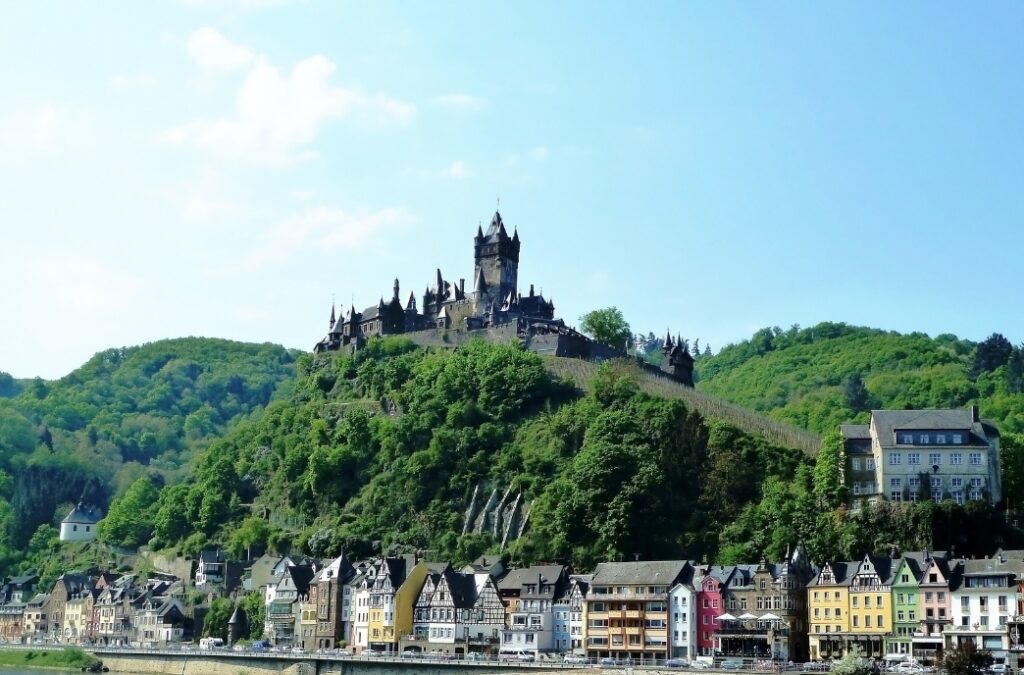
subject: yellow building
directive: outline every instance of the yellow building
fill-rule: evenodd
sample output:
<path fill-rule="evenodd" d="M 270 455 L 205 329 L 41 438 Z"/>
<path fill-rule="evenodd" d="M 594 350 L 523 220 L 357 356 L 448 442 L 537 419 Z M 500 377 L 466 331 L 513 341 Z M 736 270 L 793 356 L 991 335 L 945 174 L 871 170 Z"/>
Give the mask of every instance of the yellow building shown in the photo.
<path fill-rule="evenodd" d="M 415 556 L 405 556 L 383 558 L 376 563 L 376 571 L 370 592 L 368 627 L 368 646 L 370 650 L 392 653 L 396 651 L 400 637 L 412 633 L 414 608 L 427 574 L 427 566 L 423 561 L 417 562 Z"/>
<path fill-rule="evenodd" d="M 849 616 L 850 620 L 846 640 L 847 649 L 857 646 L 866 657 L 880 659 L 885 656 L 885 644 L 892 631 L 891 580 L 895 561 L 891 558 L 866 555 L 859 563 L 851 579 L 849 589 Z"/>
<path fill-rule="evenodd" d="M 846 637 L 850 629 L 849 619 L 850 613 L 849 608 L 850 584 L 854 573 L 859 566 L 858 562 L 833 561 L 824 564 L 817 576 L 807 584 L 807 600 L 809 643 L 809 653 L 811 660 L 839 658 L 846 652 Z"/>

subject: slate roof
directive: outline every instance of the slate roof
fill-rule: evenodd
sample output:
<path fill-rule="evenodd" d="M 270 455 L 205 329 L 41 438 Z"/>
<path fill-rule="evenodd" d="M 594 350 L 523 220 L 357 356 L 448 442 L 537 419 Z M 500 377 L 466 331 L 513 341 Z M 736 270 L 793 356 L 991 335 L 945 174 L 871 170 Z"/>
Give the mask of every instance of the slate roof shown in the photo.
<path fill-rule="evenodd" d="M 969 433 L 968 446 L 986 447 L 989 443 L 985 425 L 978 421 L 974 421 L 972 411 L 968 409 L 948 409 L 946 410 L 907 410 L 903 411 L 883 410 L 873 410 L 871 413 L 879 443 L 883 447 L 896 447 L 903 444 L 897 443 L 896 431 L 903 430 L 910 431 L 923 430 L 961 430 Z"/>
<path fill-rule="evenodd" d="M 817 574 L 808 582 L 807 586 L 825 586 L 829 587 L 840 586 L 850 586 L 853 576 L 859 567 L 861 561 L 829 561 L 828 564 L 831 568 L 835 577 L 835 584 L 819 584 L 818 580 L 822 571 L 825 569 L 825 563 L 820 567 Z"/>
<path fill-rule="evenodd" d="M 442 574 L 446 581 L 450 592 L 453 604 L 455 608 L 472 608 L 476 600 L 476 588 L 475 577 L 471 574 L 466 574 L 455 571 L 448 567 Z"/>
<path fill-rule="evenodd" d="M 103 513 L 98 509 L 79 503 L 72 509 L 62 521 L 61 523 L 94 525 L 102 519 Z"/>
<path fill-rule="evenodd" d="M 206 564 L 211 564 L 224 563 L 225 559 L 221 551 L 219 550 L 214 551 L 210 550 L 205 550 L 200 552 L 200 561 Z"/>
<path fill-rule="evenodd" d="M 998 558 L 988 558 L 984 559 L 965 560 L 963 566 L 963 577 L 980 576 L 989 576 L 1006 574 L 1020 576 L 1024 575 L 1024 561 L 1012 560 L 1004 561 Z"/>
<path fill-rule="evenodd" d="M 870 440 L 870 429 L 868 424 L 846 424 L 844 425 L 840 425 L 840 430 L 843 437 L 849 440 L 856 439 L 863 439 Z"/>
<path fill-rule="evenodd" d="M 536 565 L 513 570 L 499 581 L 498 586 L 501 591 L 510 591 L 518 589 L 522 598 L 543 598 L 552 599 L 560 593 L 562 584 L 567 577 L 565 567 L 561 565 Z M 533 593 L 525 593 L 525 587 L 530 584 L 537 585 L 537 590 Z M 540 589 L 543 583 L 550 584 L 550 590 L 542 593 Z"/>
<path fill-rule="evenodd" d="M 672 586 L 682 574 L 688 563 L 684 559 L 674 561 L 647 561 L 599 563 L 595 569 L 592 581 L 592 585 L 611 585 L 615 584 L 634 585 L 643 584 Z"/>
<path fill-rule="evenodd" d="M 296 589 L 299 594 L 307 594 L 310 583 L 314 575 L 313 567 L 295 565 L 287 568 L 286 575 L 290 576 Z"/>

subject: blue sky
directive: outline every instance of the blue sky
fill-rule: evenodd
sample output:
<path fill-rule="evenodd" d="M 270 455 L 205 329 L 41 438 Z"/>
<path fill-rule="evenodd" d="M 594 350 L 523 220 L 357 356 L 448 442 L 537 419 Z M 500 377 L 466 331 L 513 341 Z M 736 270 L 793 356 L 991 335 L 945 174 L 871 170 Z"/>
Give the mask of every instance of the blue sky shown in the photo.
<path fill-rule="evenodd" d="M 368 306 L 390 291 L 395 275 L 419 296 L 439 266 L 449 279 L 471 278 L 475 225 L 489 220 L 500 196 L 503 219 L 523 237 L 520 283 L 540 287 L 572 325 L 589 309 L 616 305 L 637 330 L 672 331 L 718 347 L 767 326 L 835 321 L 980 339 L 995 331 L 1024 341 L 1021 216 L 1024 211 L 1024 3 L 660 3 L 334 2 L 254 0 L 183 0 L 178 2 L 74 3 L 26 2 L 0 4 L 0 289 L 0 368 L 20 377 L 65 375 L 99 350 L 188 334 L 274 342 L 307 349 L 326 332 L 332 293 L 342 305 Z"/>

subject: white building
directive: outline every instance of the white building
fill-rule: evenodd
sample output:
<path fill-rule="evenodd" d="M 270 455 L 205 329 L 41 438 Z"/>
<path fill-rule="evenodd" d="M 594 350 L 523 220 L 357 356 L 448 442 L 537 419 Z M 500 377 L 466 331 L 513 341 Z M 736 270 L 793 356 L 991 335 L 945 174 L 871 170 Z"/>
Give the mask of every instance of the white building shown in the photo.
<path fill-rule="evenodd" d="M 351 590 L 349 594 L 352 599 L 351 614 L 351 632 L 349 641 L 350 645 L 357 654 L 361 653 L 369 648 L 369 618 L 371 590 L 373 586 L 376 574 L 376 568 L 372 565 L 368 565 L 365 569 L 358 573 L 349 584 Z"/>
<path fill-rule="evenodd" d="M 553 606 L 556 598 L 564 594 L 568 584 L 568 569 L 560 565 L 543 565 L 514 570 L 499 582 L 499 591 L 506 608 L 506 627 L 501 631 L 500 652 L 526 652 L 536 654 L 555 651 Z"/>
<path fill-rule="evenodd" d="M 949 650 L 970 642 L 980 649 L 989 650 L 997 662 L 1006 662 L 1009 647 L 1008 623 L 1016 616 L 1017 596 L 1017 580 L 1024 576 L 1024 562 L 1017 560 L 1008 560 L 1004 557 L 963 561 L 963 574 L 958 587 L 951 590 L 951 623 L 945 626 L 943 633 L 944 649 Z"/>
<path fill-rule="evenodd" d="M 697 621 L 696 617 L 697 599 L 697 594 L 692 584 L 692 566 L 688 566 L 687 576 L 691 578 L 682 580 L 671 588 L 669 594 L 669 635 L 670 657 L 675 658 L 684 658 L 691 659 L 698 655 L 697 642 Z"/>
<path fill-rule="evenodd" d="M 937 410 L 873 410 L 868 425 L 841 425 L 847 459 L 845 468 L 850 490 L 850 501 L 853 508 L 886 500 L 893 502 L 931 500 L 938 502 L 948 499 L 960 504 L 970 501 L 985 500 L 993 504 L 1001 500 L 999 432 L 994 425 L 979 418 L 977 406 L 967 409 Z"/>
<path fill-rule="evenodd" d="M 96 528 L 103 515 L 99 510 L 78 503 L 61 522 L 59 541 L 93 541 L 96 537 Z"/>

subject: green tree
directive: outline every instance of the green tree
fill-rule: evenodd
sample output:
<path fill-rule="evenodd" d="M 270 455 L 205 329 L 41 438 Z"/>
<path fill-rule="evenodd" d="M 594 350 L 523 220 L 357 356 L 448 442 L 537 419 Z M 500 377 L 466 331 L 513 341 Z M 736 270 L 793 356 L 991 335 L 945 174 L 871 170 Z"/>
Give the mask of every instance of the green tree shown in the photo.
<path fill-rule="evenodd" d="M 977 345 L 972 367 L 972 373 L 976 376 L 982 373 L 992 371 L 1006 364 L 1010 359 L 1013 353 L 1013 346 L 1007 338 L 999 333 L 994 333 Z"/>
<path fill-rule="evenodd" d="M 819 504 L 826 509 L 833 509 L 838 507 L 846 501 L 846 487 L 843 480 L 845 458 L 844 443 L 843 438 L 837 429 L 829 433 L 823 438 L 822 445 L 815 459 L 814 478 L 814 492 Z"/>
<path fill-rule="evenodd" d="M 944 672 L 948 675 L 982 675 L 993 662 L 990 652 L 978 650 L 973 642 L 968 642 L 946 651 L 943 661 Z"/>
<path fill-rule="evenodd" d="M 870 396 L 861 376 L 859 373 L 852 373 L 846 380 L 844 384 L 844 396 L 847 407 L 856 412 L 867 410 L 870 406 Z"/>
<path fill-rule="evenodd" d="M 609 308 L 594 310 L 583 315 L 580 319 L 580 327 L 583 332 L 589 335 L 597 341 L 624 351 L 632 333 L 629 325 L 624 318 L 622 312 L 614 306 Z"/>
<path fill-rule="evenodd" d="M 160 489 L 163 485 L 163 479 L 158 475 L 149 474 L 136 480 L 121 498 L 114 500 L 107 515 L 97 526 L 97 538 L 106 543 L 123 547 L 137 547 L 147 542 L 154 532 L 154 521 L 160 497 Z"/>
<path fill-rule="evenodd" d="M 848 650 L 842 658 L 832 663 L 831 672 L 837 675 L 868 675 L 871 671 L 871 665 L 869 660 L 864 657 L 863 652 L 860 648 L 855 647 Z"/>
<path fill-rule="evenodd" d="M 251 640 L 258 640 L 264 638 L 265 602 L 263 594 L 258 591 L 253 591 L 246 595 L 242 601 L 241 605 L 246 615 L 247 626 L 248 632 L 247 637 Z"/>
<path fill-rule="evenodd" d="M 203 637 L 218 637 L 226 641 L 228 637 L 228 623 L 234 610 L 234 604 L 230 599 L 224 598 L 217 598 L 212 601 L 209 609 L 204 618 L 202 632 Z"/>

